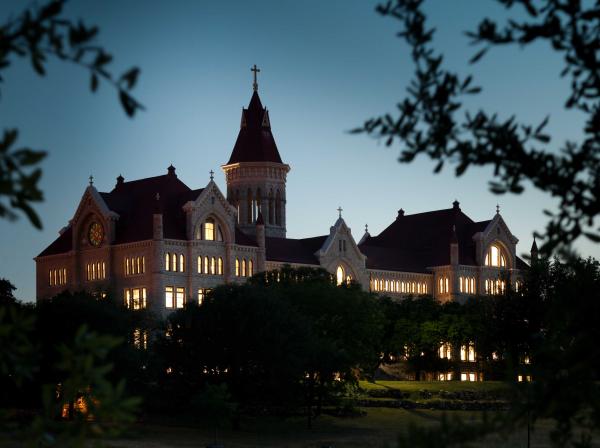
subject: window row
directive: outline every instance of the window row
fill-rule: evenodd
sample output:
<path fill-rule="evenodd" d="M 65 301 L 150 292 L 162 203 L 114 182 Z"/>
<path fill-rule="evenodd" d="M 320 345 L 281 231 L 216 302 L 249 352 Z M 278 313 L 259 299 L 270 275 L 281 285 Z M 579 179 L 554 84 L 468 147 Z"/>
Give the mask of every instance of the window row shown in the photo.
<path fill-rule="evenodd" d="M 460 360 L 463 361 L 473 362 L 476 361 L 476 356 L 475 345 L 472 343 L 470 343 L 465 345 L 461 345 L 460 350 Z M 451 360 L 453 356 L 452 352 L 452 348 L 451 344 L 447 343 L 442 343 L 439 348 L 439 358 Z"/>
<path fill-rule="evenodd" d="M 461 276 L 459 279 L 459 290 L 461 293 L 474 294 L 476 293 L 475 278 L 473 277 L 465 277 Z"/>
<path fill-rule="evenodd" d="M 166 252 L 165 255 L 165 270 L 175 272 L 185 272 L 185 256 L 182 254 L 170 253 Z"/>
<path fill-rule="evenodd" d="M 61 268 L 57 269 L 49 269 L 49 285 L 52 286 L 65 285 L 67 282 L 67 272 L 66 268 Z"/>
<path fill-rule="evenodd" d="M 463 381 L 475 382 L 483 379 L 481 374 L 474 372 L 460 372 L 460 380 Z M 453 377 L 453 372 L 443 372 L 438 374 L 438 381 L 452 381 Z"/>
<path fill-rule="evenodd" d="M 106 278 L 106 266 L 104 261 L 99 262 L 86 263 L 86 280 L 89 281 L 102 280 Z"/>
<path fill-rule="evenodd" d="M 449 278 L 447 277 L 440 277 L 438 280 L 438 292 L 442 294 L 450 292 L 449 287 Z"/>
<path fill-rule="evenodd" d="M 129 309 L 137 310 L 141 309 L 145 309 L 147 306 L 147 291 L 145 287 L 140 287 L 136 288 L 126 288 L 124 291 L 124 300 L 125 306 Z"/>
<path fill-rule="evenodd" d="M 223 275 L 224 270 L 223 265 L 223 258 L 219 257 L 198 256 L 197 261 L 197 271 L 199 274 L 218 275 Z"/>
<path fill-rule="evenodd" d="M 485 279 L 485 294 L 496 295 L 504 294 L 506 285 L 506 283 L 504 280 L 496 279 L 497 280 L 489 279 Z"/>
<path fill-rule="evenodd" d="M 136 275 L 145 273 L 145 256 L 137 257 L 126 257 L 124 263 L 124 271 L 125 275 Z"/>
<path fill-rule="evenodd" d="M 252 277 L 254 272 L 253 271 L 253 262 L 251 259 L 247 260 L 244 258 L 240 259 L 236 257 L 235 264 L 235 275 L 238 277 Z"/>
<path fill-rule="evenodd" d="M 428 293 L 427 283 L 423 282 L 408 282 L 396 280 L 385 280 L 380 278 L 378 279 L 371 279 L 371 291 L 386 292 L 401 293 L 424 294 Z"/>

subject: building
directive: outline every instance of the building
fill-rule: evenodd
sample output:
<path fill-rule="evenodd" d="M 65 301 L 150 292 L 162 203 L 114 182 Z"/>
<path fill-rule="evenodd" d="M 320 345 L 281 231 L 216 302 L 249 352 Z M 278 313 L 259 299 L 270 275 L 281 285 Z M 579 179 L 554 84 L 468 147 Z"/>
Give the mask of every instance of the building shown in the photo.
<path fill-rule="evenodd" d="M 271 130 L 269 113 L 260 101 L 255 78 L 254 89 L 248 108 L 243 108 L 239 133 L 229 160 L 222 167 L 226 178 L 227 192 L 222 192 L 215 183 L 211 171 L 209 182 L 202 188 L 192 189 L 179 180 L 172 165 L 164 175 L 131 181 L 119 176 L 111 192 L 99 192 L 90 181 L 71 220 L 60 232 L 60 236 L 36 257 L 37 301 L 49 298 L 64 290 L 85 290 L 101 293 L 110 291 L 122 297 L 126 305 L 134 309 L 149 308 L 163 314 L 191 302 L 202 302 L 207 291 L 224 282 L 241 282 L 258 272 L 277 269 L 284 265 L 321 267 L 332 273 L 338 283 L 355 280 L 365 289 L 395 297 L 411 295 L 432 295 L 440 300 L 462 300 L 473 294 L 498 294 L 508 287 L 519 288 L 519 272 L 527 266 L 516 254 L 517 239 L 510 231 L 498 210 L 490 220 L 475 222 L 462 211 L 457 200 L 448 209 L 412 214 L 399 210 L 397 219 L 378 235 L 370 235 L 367 228 L 358 242 L 342 217 L 341 207 L 338 218 L 324 235 L 300 239 L 288 238 L 286 234 L 286 179 L 290 169 L 282 160 Z"/>

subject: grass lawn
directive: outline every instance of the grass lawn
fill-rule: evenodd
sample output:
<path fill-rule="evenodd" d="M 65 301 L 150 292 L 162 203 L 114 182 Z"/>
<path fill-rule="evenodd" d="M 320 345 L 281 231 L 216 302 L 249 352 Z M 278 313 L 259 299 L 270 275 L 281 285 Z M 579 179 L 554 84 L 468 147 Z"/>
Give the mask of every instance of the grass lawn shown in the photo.
<path fill-rule="evenodd" d="M 411 424 L 422 426 L 436 426 L 442 414 L 442 411 L 367 408 L 367 416 L 354 418 L 340 418 L 328 416 L 319 417 L 315 422 L 312 430 L 307 430 L 305 419 L 247 418 L 242 422 L 242 430 L 238 431 L 227 430 L 219 432 L 219 442 L 228 448 L 271 447 L 275 448 L 326 447 L 394 447 L 398 434 L 406 429 Z M 112 441 L 109 446 L 116 448 L 196 448 L 208 446 L 213 440 L 213 431 L 208 428 L 198 428 L 141 424 L 132 429 L 131 438 Z M 520 431 L 511 434 L 510 438 L 505 440 L 498 437 L 492 437 L 481 444 L 487 448 L 526 447 L 526 432 Z M 532 447 L 551 447 L 547 435 L 550 428 L 548 424 L 541 424 L 532 436 Z M 453 411 L 452 414 L 474 421 L 481 415 L 477 412 Z"/>
<path fill-rule="evenodd" d="M 432 392 L 445 391 L 451 392 L 466 391 L 491 392 L 501 391 L 509 389 L 510 385 L 504 382 L 496 381 L 474 382 L 448 381 L 377 381 L 373 383 L 366 381 L 360 381 L 359 386 L 366 391 L 377 389 L 395 389 L 410 393 L 423 390 Z"/>

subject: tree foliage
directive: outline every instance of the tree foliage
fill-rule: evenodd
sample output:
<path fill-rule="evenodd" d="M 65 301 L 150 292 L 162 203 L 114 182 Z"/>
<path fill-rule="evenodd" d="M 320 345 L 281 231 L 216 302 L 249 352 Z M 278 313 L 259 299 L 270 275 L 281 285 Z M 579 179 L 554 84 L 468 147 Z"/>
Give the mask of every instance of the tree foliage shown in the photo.
<path fill-rule="evenodd" d="M 478 94 L 482 88 L 475 86 L 472 75 L 463 76 L 444 67 L 444 57 L 433 46 L 434 28 L 428 26 L 422 0 L 390 0 L 376 7 L 379 14 L 397 19 L 401 28 L 398 34 L 409 46 L 415 67 L 414 77 L 407 89 L 407 96 L 397 104 L 398 112 L 371 118 L 356 130 L 384 139 L 388 147 L 398 140 L 402 145 L 399 162 L 409 163 L 422 154 L 436 162 L 434 171 L 439 172 L 447 163 L 455 165 L 455 174 L 460 177 L 470 166 L 490 166 L 494 168 L 494 178 L 490 183 L 490 190 L 497 194 L 522 192 L 527 181 L 558 200 L 558 212 L 546 211 L 550 219 L 546 226 L 543 252 L 566 248 L 580 235 L 600 243 L 600 230 L 593 227 L 600 208 L 600 6 L 595 2 L 556 0 L 496 0 L 510 11 L 520 6 L 525 12 L 525 19 L 509 19 L 503 24 L 489 18 L 481 20 L 476 30 L 466 32 L 471 44 L 480 47 L 470 62 L 475 63 L 496 46 L 517 45 L 522 48 L 537 42 L 547 42 L 557 54 L 562 55 L 564 68 L 560 75 L 570 80 L 571 92 L 565 100 L 565 108 L 583 114 L 586 118 L 580 142 L 566 141 L 558 154 L 550 148 L 551 137 L 545 131 L 549 117 L 537 124 L 524 123 L 514 115 L 502 119 L 497 113 L 484 110 L 470 111 L 463 105 L 466 97 Z"/>
<path fill-rule="evenodd" d="M 90 91 L 95 92 L 101 83 L 106 83 L 117 91 L 120 104 L 127 115 L 132 117 L 144 107 L 130 94 L 136 84 L 140 70 L 136 66 L 117 76 L 109 72 L 113 56 L 95 42 L 99 29 L 95 26 L 88 26 L 82 21 L 74 21 L 63 15 L 64 0 L 52 0 L 40 6 L 25 10 L 16 18 L 8 21 L 0 26 L 0 83 L 4 82 L 2 75 L 14 62 L 16 58 L 28 58 L 33 69 L 39 76 L 45 76 L 49 59 L 53 58 L 78 65 L 88 71 L 90 76 Z M 32 203 L 43 201 L 43 194 L 38 185 L 42 172 L 39 165 L 46 155 L 46 151 L 24 147 L 14 149 L 19 131 L 13 128 L 4 130 L 4 135 L 0 143 L 0 218 L 13 220 L 18 217 L 17 210 L 22 211 L 36 228 L 42 228 L 42 222 L 33 208 Z"/>

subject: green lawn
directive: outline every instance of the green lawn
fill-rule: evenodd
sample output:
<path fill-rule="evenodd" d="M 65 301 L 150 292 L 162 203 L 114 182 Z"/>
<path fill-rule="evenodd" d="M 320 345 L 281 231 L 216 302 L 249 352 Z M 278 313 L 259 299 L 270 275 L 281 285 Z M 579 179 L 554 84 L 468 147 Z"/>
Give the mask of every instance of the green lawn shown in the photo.
<path fill-rule="evenodd" d="M 238 431 L 227 430 L 220 433 L 219 440 L 226 448 L 245 448 L 254 447 L 287 448 L 356 447 L 393 447 L 399 433 L 405 430 L 411 423 L 421 426 L 436 426 L 442 414 L 440 411 L 367 408 L 368 416 L 353 418 L 339 418 L 328 416 L 319 417 L 315 422 L 312 430 L 307 430 L 305 419 L 247 418 L 242 423 L 242 430 Z M 213 432 L 207 428 L 196 428 L 145 424 L 134 427 L 130 438 L 113 441 L 109 446 L 116 448 L 197 448 L 204 447 L 213 441 Z M 511 434 L 510 438 L 505 440 L 498 437 L 491 437 L 481 444 L 488 448 L 504 448 L 526 446 L 526 432 L 520 431 Z M 536 448 L 551 447 L 547 436 L 549 428 L 548 424 L 541 424 L 533 435 L 531 446 Z M 481 414 L 475 412 L 453 411 L 453 415 L 460 414 L 463 418 L 476 421 Z"/>
<path fill-rule="evenodd" d="M 507 390 L 511 386 L 504 382 L 495 381 L 475 382 L 447 381 L 377 381 L 373 383 L 366 381 L 360 381 L 359 386 L 366 391 L 376 389 L 395 389 L 410 393 L 424 390 L 433 392 L 444 391 L 452 392 L 465 391 L 491 392 Z"/>

